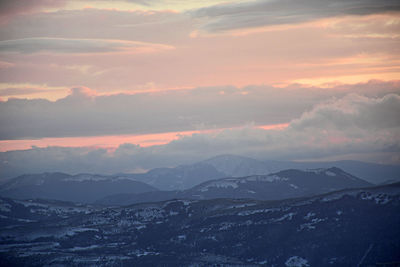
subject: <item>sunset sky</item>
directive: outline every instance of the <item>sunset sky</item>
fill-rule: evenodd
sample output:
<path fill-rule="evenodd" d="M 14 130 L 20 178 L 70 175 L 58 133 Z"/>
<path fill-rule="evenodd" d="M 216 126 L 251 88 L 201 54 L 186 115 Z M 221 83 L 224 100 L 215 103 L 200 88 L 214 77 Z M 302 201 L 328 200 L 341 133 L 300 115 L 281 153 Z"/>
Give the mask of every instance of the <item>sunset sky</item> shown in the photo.
<path fill-rule="evenodd" d="M 187 163 L 221 154 L 238 154 L 264 159 L 289 160 L 336 160 L 349 159 L 400 165 L 400 2 L 396 0 L 257 0 L 253 1 L 131 0 L 120 1 L 92 0 L 12 0 L 0 2 L 0 178 L 28 172 L 50 171 L 114 173 L 143 171 L 150 168 Z"/>

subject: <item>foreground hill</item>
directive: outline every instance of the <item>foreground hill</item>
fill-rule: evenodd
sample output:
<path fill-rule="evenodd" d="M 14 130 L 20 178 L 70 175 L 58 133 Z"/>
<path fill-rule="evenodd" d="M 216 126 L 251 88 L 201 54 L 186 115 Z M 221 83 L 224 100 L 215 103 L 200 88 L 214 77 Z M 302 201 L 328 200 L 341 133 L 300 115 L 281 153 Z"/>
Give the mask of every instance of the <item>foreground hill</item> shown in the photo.
<path fill-rule="evenodd" d="M 54 202 L 1 199 L 0 206 L 0 224 L 2 228 L 0 235 L 0 265 L 27 265 L 32 266 L 55 265 L 98 265 L 147 266 L 334 266 L 378 266 L 377 263 L 400 263 L 400 211 L 400 183 L 373 188 L 346 190 L 308 198 L 272 201 L 217 199 L 213 200 L 177 200 L 115 208 L 102 208 Z"/>
<path fill-rule="evenodd" d="M 139 194 L 120 194 L 107 197 L 98 201 L 97 204 L 110 205 L 125 205 L 142 202 L 161 201 L 175 198 L 190 199 L 238 198 L 247 198 L 263 200 L 274 200 L 315 195 L 343 189 L 366 187 L 373 185 L 337 168 L 307 170 L 286 170 L 267 175 L 255 175 L 246 177 L 217 179 L 202 183 L 190 189 L 181 191 L 157 191 Z"/>
<path fill-rule="evenodd" d="M 92 202 L 98 199 L 109 195 L 121 193 L 140 193 L 158 190 L 147 184 L 124 177 L 95 175 L 89 174 L 70 175 L 62 173 L 45 173 L 41 174 L 23 175 L 10 180 L 6 183 L 0 186 L 0 196 L 21 199 L 35 198 L 52 199 L 79 202 Z"/>

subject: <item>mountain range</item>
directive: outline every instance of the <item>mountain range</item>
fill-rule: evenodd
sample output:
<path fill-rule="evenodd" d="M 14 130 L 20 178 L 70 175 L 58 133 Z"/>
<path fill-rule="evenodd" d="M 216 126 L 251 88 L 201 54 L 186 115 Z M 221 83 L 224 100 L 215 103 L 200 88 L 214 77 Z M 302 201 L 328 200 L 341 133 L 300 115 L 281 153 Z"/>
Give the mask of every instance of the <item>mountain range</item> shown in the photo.
<path fill-rule="evenodd" d="M 90 174 L 94 176 L 108 177 L 108 179 L 123 179 L 146 183 L 148 185 L 160 190 L 184 190 L 189 189 L 199 184 L 210 180 L 231 177 L 242 177 L 254 175 L 264 175 L 290 169 L 297 169 L 301 170 L 327 168 L 334 166 L 343 170 L 372 184 L 379 184 L 400 181 L 400 166 L 394 165 L 387 165 L 353 161 L 315 162 L 263 161 L 241 156 L 233 155 L 221 155 L 203 161 L 187 165 L 183 165 L 171 168 L 158 168 L 150 170 L 145 173 L 137 173 L 133 174 L 121 173 L 110 175 L 98 174 L 100 175 Z M 53 174 L 46 173 L 47 177 Z M 58 177 L 61 173 L 55 173 Z M 30 176 L 33 174 L 28 174 L 24 176 Z M 7 180 L 11 181 L 16 178 Z M 82 174 L 87 176 L 88 174 Z"/>
<path fill-rule="evenodd" d="M 264 200 L 274 200 L 315 195 L 348 188 L 355 188 L 372 186 L 373 185 L 346 172 L 338 168 L 333 167 L 326 169 L 298 170 L 291 169 L 265 175 L 254 175 L 243 177 L 234 177 L 211 179 L 185 190 L 159 190 L 152 186 L 137 180 L 131 176 L 107 176 L 86 174 L 74 175 L 59 173 L 48 173 L 33 175 L 24 175 L 11 180 L 0 186 L 0 196 L 18 199 L 32 199 L 36 198 L 87 203 L 95 203 L 105 205 L 125 205 L 143 202 L 162 201 L 170 199 L 203 199 L 226 198 L 248 198 Z M 149 172 L 155 181 L 164 179 L 169 180 L 174 169 L 157 169 Z M 194 168 L 176 168 L 177 172 L 189 175 L 199 169 L 204 170 L 199 164 Z M 197 177 L 207 177 L 206 173 L 217 174 L 206 167 L 207 172 L 200 172 Z"/>
<path fill-rule="evenodd" d="M 315 195 L 348 188 L 355 188 L 372 186 L 373 185 L 365 181 L 345 172 L 338 168 L 333 167 L 328 169 L 298 170 L 286 170 L 271 174 L 265 175 L 255 175 L 244 177 L 234 177 L 211 180 L 198 185 L 186 190 L 174 191 L 155 191 L 137 194 L 118 194 L 113 196 L 109 196 L 99 200 L 95 203 L 105 205 L 126 205 L 143 202 L 160 201 L 171 199 L 204 199 L 227 198 L 243 198 L 265 200 L 274 200 Z"/>

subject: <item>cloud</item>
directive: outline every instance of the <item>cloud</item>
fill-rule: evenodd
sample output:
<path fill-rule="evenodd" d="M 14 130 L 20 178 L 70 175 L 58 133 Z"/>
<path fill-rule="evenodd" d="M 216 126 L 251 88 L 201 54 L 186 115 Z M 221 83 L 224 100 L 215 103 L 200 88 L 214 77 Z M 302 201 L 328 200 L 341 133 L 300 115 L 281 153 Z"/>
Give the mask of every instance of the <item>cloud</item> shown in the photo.
<path fill-rule="evenodd" d="M 319 105 L 316 106 L 312 111 L 304 113 L 300 118 L 291 122 L 290 126 L 295 130 L 300 131 L 309 128 L 315 128 L 334 129 L 338 130 L 352 128 L 368 129 L 372 131 L 378 131 L 386 129 L 396 128 L 400 126 L 400 96 L 395 94 L 389 94 L 384 96 L 383 98 L 373 99 L 355 94 L 351 94 L 339 100 L 331 100 L 330 102 Z"/>
<path fill-rule="evenodd" d="M 23 39 L 0 41 L 0 52 L 3 53 L 9 52 L 26 53 L 51 52 L 52 53 L 96 53 L 119 52 L 141 53 L 146 52 L 151 52 L 163 50 L 172 49 L 172 47 L 167 45 L 158 44 L 134 41 L 118 40 L 94 39 L 76 39 L 54 38 L 27 38 Z"/>
<path fill-rule="evenodd" d="M 65 0 L 34 0 L 36 1 L 28 0 L 11 0 L 13 1 L 5 0 L 0 0 L 0 20 L 16 14 L 21 14 L 28 13 L 40 10 L 43 8 L 52 8 L 57 7 L 64 6 L 66 2 Z"/>
<path fill-rule="evenodd" d="M 257 128 L 250 124 L 244 127 L 223 130 L 215 133 L 194 134 L 190 136 L 183 136 L 165 145 L 143 147 L 133 144 L 120 145 L 113 153 L 104 149 L 86 148 L 51 147 L 43 148 L 34 147 L 28 150 L 4 152 L 0 153 L 0 167 L 3 178 L 25 173 L 49 171 L 62 171 L 71 173 L 86 172 L 107 173 L 128 172 L 137 169 L 146 169 L 164 166 L 170 166 L 197 161 L 220 154 L 239 154 L 264 159 L 286 160 L 319 159 L 332 157 L 341 158 L 352 154 L 352 159 L 366 159 L 378 162 L 395 163 L 400 164 L 400 122 L 398 118 L 400 102 L 400 96 L 396 94 L 388 94 L 381 97 L 368 97 L 355 94 L 350 94 L 340 98 L 321 102 L 292 121 L 288 127 L 282 130 L 266 130 Z"/>
<path fill-rule="evenodd" d="M 197 18 L 208 18 L 202 28 L 211 32 L 216 32 L 247 28 L 286 24 L 295 24 L 325 18 L 350 15 L 367 15 L 380 13 L 400 11 L 400 3 L 395 0 L 381 0 L 383 1 L 367 0 L 362 1 L 354 0 L 342 0 L 336 1 L 322 0 L 273 0 L 269 1 L 263 0 L 258 0 L 249 2 L 221 4 L 192 11 L 191 14 Z"/>
<path fill-rule="evenodd" d="M 38 88 L 3 88 L 5 89 L 0 89 L 0 96 L 8 96 L 12 95 L 13 96 L 31 94 L 36 94 L 46 92 L 50 91 L 49 90 Z"/>
<path fill-rule="evenodd" d="M 242 126 L 247 124 L 262 125 L 286 123 L 298 117 L 315 105 L 326 99 L 334 97 L 341 97 L 349 93 L 360 93 L 366 96 L 379 96 L 389 93 L 399 93 L 400 87 L 398 82 L 386 83 L 374 81 L 369 83 L 350 86 L 341 86 L 333 88 L 277 88 L 269 86 L 249 86 L 241 88 L 227 86 L 198 88 L 187 90 L 178 90 L 129 94 L 102 95 L 93 90 L 83 87 L 73 88 L 68 96 L 53 102 L 47 100 L 31 99 L 11 99 L 0 103 L 0 125 L 5 126 L 0 128 L 0 140 L 55 137 L 90 136 L 130 134 L 141 134 L 226 128 Z"/>
<path fill-rule="evenodd" d="M 139 10 L 131 11 L 126 11 L 111 9 L 105 9 L 88 8 L 84 9 L 60 10 L 53 12 L 46 12 L 30 14 L 25 16 L 19 16 L 9 21 L 5 27 L 0 27 L 0 35 L 2 40 L 21 39 L 27 38 L 46 37 L 80 39 L 99 39 L 122 40 L 141 41 L 151 43 L 163 43 L 167 40 L 170 44 L 172 40 L 186 38 L 192 28 L 189 16 L 179 13 L 164 11 L 154 11 L 148 12 Z"/>

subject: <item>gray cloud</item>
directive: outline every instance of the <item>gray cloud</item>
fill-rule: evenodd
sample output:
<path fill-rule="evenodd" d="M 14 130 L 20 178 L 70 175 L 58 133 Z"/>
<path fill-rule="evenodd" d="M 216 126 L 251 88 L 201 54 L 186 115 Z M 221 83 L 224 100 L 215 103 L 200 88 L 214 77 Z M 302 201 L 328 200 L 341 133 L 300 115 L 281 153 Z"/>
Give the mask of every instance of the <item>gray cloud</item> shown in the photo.
<path fill-rule="evenodd" d="M 333 128 L 337 130 L 352 128 L 369 129 L 372 131 L 378 131 L 386 129 L 396 128 L 400 126 L 400 96 L 395 94 L 390 94 L 378 99 L 373 99 L 355 94 L 351 94 L 339 100 L 334 100 L 327 104 L 317 105 L 312 111 L 304 113 L 299 119 L 292 121 L 291 126 L 294 130 L 300 131 L 307 128 L 311 128 L 315 127 L 320 128 L 329 129 Z"/>
<path fill-rule="evenodd" d="M 48 8 L 59 7 L 64 5 L 66 1 L 64 0 L 34 0 L 36 1 L 28 0 L 0 0 L 0 18 L 8 17 L 16 14 L 27 13 L 37 11 L 43 8 Z"/>
<path fill-rule="evenodd" d="M 8 22 L 6 27 L 0 27 L 0 39 L 5 40 L 44 37 L 64 38 L 79 39 L 87 39 L 138 40 L 151 43 L 162 43 L 166 41 L 182 44 L 182 39 L 186 39 L 188 35 L 193 28 L 189 16 L 171 12 L 155 11 L 151 13 L 138 11 L 127 11 L 91 8 L 80 10 L 61 10 L 53 12 L 31 14 L 28 16 L 18 16 Z"/>
<path fill-rule="evenodd" d="M 99 95 L 87 88 L 81 87 L 73 89 L 69 96 L 54 102 L 43 100 L 10 99 L 5 102 L 0 102 L 0 125 L 5 126 L 0 128 L 0 140 L 31 138 L 81 136 L 158 133 L 162 132 L 237 127 L 247 124 L 264 125 L 269 124 L 286 123 L 298 117 L 315 105 L 328 98 L 340 97 L 348 93 L 360 93 L 366 96 L 380 96 L 387 93 L 399 93 L 400 87 L 398 82 L 389 83 L 371 82 L 364 84 L 329 89 L 313 88 L 276 88 L 268 86 L 250 86 L 242 88 L 230 87 L 217 87 L 201 88 L 154 93 L 150 92 L 131 95 L 125 94 L 103 96 Z"/>
<path fill-rule="evenodd" d="M 0 153 L 0 161 L 1 177 L 9 177 L 24 173 L 51 171 L 62 171 L 72 173 L 85 172 L 108 173 L 126 172 L 163 166 L 170 166 L 197 161 L 220 154 L 239 154 L 264 159 L 292 160 L 311 159 L 320 159 L 330 157 L 342 158 L 349 154 L 354 159 L 367 159 L 378 162 L 395 163 L 400 164 L 400 121 L 397 117 L 400 100 L 400 96 L 395 94 L 388 94 L 382 97 L 367 97 L 354 94 L 350 94 L 341 98 L 322 102 L 292 121 L 287 129 L 281 130 L 263 130 L 250 125 L 246 127 L 224 130 L 218 133 L 204 134 L 197 134 L 182 137 L 165 145 L 146 147 L 130 144 L 121 145 L 113 152 L 108 152 L 104 149 L 50 147 Z M 384 120 L 388 117 L 394 117 L 388 121 Z"/>
<path fill-rule="evenodd" d="M 173 47 L 165 45 L 141 42 L 120 40 L 90 39 L 76 39 L 54 38 L 27 38 L 23 39 L 0 41 L 0 52 L 4 53 L 5 52 L 32 53 L 42 52 L 65 53 L 97 53 L 112 52 L 125 51 L 127 50 L 139 52 L 144 49 L 157 50 L 170 49 Z"/>
<path fill-rule="evenodd" d="M 367 15 L 388 12 L 400 11 L 400 5 L 399 1 L 393 0 L 383 0 L 379 1 L 371 0 L 366 0 L 362 1 L 356 0 L 340 0 L 336 1 L 324 0 L 257 0 L 251 2 L 223 4 L 199 9 L 191 12 L 194 17 L 201 18 L 208 18 L 207 22 L 203 25 L 203 29 L 213 32 L 224 31 L 243 28 L 247 28 L 283 24 L 294 24 L 329 17 L 349 15 Z"/>

